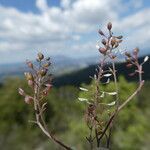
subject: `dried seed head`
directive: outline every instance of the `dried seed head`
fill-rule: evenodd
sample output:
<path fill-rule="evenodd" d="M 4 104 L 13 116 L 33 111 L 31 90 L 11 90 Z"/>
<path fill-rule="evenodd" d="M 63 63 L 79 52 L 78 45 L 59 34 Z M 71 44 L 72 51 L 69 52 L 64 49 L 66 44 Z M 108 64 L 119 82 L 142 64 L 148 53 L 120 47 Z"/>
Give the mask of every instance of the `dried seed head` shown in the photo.
<path fill-rule="evenodd" d="M 34 80 L 33 75 L 29 72 L 25 72 L 24 74 L 27 80 L 32 80 L 33 81 Z"/>
<path fill-rule="evenodd" d="M 23 89 L 21 87 L 20 89 L 19 87 L 18 92 L 21 96 L 25 96 L 25 93 Z"/>
<path fill-rule="evenodd" d="M 110 21 L 107 25 L 108 30 L 111 30 L 112 27 L 112 23 Z"/>
<path fill-rule="evenodd" d="M 26 95 L 24 101 L 26 102 L 24 103 L 31 104 L 33 101 L 33 97 L 32 97 L 28 95 Z"/>
<path fill-rule="evenodd" d="M 38 58 L 41 62 L 42 59 L 44 59 L 44 55 L 42 53 L 38 53 Z"/>
<path fill-rule="evenodd" d="M 106 54 L 107 51 L 106 48 L 99 48 L 99 52 L 103 54 Z"/>
<path fill-rule="evenodd" d="M 101 43 L 104 45 L 106 45 L 106 43 L 107 43 L 105 39 L 102 39 Z"/>
<path fill-rule="evenodd" d="M 98 31 L 100 35 L 104 36 L 104 32 L 103 34 L 102 30 L 100 30 Z"/>
<path fill-rule="evenodd" d="M 28 67 L 33 69 L 33 65 L 31 61 L 27 61 L 26 64 L 27 62 Z"/>

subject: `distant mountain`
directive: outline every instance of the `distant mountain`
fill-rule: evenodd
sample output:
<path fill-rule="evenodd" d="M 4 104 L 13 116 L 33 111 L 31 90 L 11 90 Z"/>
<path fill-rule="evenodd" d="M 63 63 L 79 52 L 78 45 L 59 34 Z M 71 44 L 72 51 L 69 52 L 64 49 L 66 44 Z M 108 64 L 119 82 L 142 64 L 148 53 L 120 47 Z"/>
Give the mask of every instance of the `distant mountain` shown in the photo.
<path fill-rule="evenodd" d="M 60 56 L 56 56 L 52 57 L 52 62 L 53 66 L 52 67 L 52 71 L 55 77 L 54 81 L 53 82 L 55 86 L 72 85 L 78 86 L 82 83 L 90 83 L 91 79 L 89 76 L 93 76 L 95 74 L 95 70 L 97 66 L 99 58 L 97 57 L 83 58 L 75 59 L 59 55 Z M 10 64 L 0 65 L 0 78 L 1 82 L 5 77 L 19 76 L 22 77 L 24 72 L 26 72 L 28 69 L 25 63 L 17 63 L 13 64 Z M 130 70 L 126 68 L 126 67 L 125 63 L 117 63 L 117 73 L 120 74 L 124 75 L 127 80 L 136 80 L 136 78 L 130 77 L 130 79 L 128 75 L 130 71 Z M 144 75 L 144 79 L 149 80 L 150 80 L 150 61 L 144 65 L 144 69 L 145 73 Z M 142 58 L 139 58 L 139 61 L 143 62 L 144 57 L 140 57 Z"/>
<path fill-rule="evenodd" d="M 59 77 L 56 77 L 53 82 L 54 85 L 60 87 L 58 86 L 70 85 L 79 86 L 83 83 L 87 83 L 87 84 L 91 82 L 91 80 L 90 76 L 92 76 L 96 73 L 95 69 L 97 68 L 97 65 L 91 65 L 83 69 L 73 72 L 69 74 L 65 74 Z M 116 66 L 117 73 L 118 75 L 122 75 L 129 81 L 133 81 L 137 80 L 137 77 L 133 76 L 135 77 L 129 77 L 128 74 L 131 73 L 131 69 L 127 69 L 126 67 L 126 63 L 117 63 Z M 143 79 L 146 80 L 150 80 L 150 61 L 148 61 L 148 62 L 144 64 L 143 68 L 144 72 Z M 142 57 L 138 59 L 140 60 L 138 61 L 143 62 L 144 57 Z"/>
<path fill-rule="evenodd" d="M 61 55 L 56 55 L 58 56 L 53 56 L 51 62 L 52 60 L 52 69 L 51 67 L 52 73 L 56 76 L 60 76 L 60 75 L 68 73 L 85 68 L 92 64 L 95 64 L 97 62 L 98 58 L 94 57 L 86 58 L 82 58 L 76 59 L 68 57 Z M 1 81 L 6 77 L 18 76 L 22 76 L 24 72 L 26 72 L 28 69 L 27 65 L 24 63 L 14 63 L 10 64 L 0 64 L 0 81 Z"/>

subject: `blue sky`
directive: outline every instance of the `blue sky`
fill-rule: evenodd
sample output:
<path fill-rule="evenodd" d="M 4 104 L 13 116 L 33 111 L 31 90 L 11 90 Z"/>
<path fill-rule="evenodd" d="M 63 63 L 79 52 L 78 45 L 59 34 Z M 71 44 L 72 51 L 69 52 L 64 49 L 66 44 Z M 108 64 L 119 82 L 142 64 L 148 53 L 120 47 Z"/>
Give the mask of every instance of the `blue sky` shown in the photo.
<path fill-rule="evenodd" d="M 104 28 L 108 21 L 112 21 L 115 34 L 122 34 L 124 37 L 124 41 L 120 49 L 123 50 L 127 49 L 130 50 L 137 46 L 141 49 L 141 54 L 150 54 L 149 50 L 150 46 L 149 42 L 150 40 L 150 2 L 147 0 L 115 0 L 115 2 L 111 0 L 42 0 L 0 0 L 0 17 L 1 21 L 0 28 L 0 64 L 5 63 L 9 63 L 25 61 L 26 58 L 33 59 L 37 52 L 40 51 L 46 54 L 51 56 L 58 55 L 65 55 L 65 56 L 78 58 L 79 57 L 87 57 L 94 56 L 98 54 L 98 52 L 95 46 L 97 42 L 100 38 L 98 35 L 97 31 L 100 27 L 105 30 Z"/>

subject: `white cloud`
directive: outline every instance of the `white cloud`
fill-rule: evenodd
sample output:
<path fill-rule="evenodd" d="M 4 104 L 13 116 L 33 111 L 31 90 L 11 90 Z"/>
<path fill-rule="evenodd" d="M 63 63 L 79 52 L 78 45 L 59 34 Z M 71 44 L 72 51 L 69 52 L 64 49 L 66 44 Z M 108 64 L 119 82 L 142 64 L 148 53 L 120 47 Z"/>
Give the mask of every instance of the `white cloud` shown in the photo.
<path fill-rule="evenodd" d="M 131 44 L 124 44 L 130 48 L 136 45 L 146 48 L 150 47 L 149 45 L 150 35 L 149 30 L 150 32 L 150 8 L 141 9 L 134 13 L 127 16 L 121 17 L 121 13 L 126 13 L 120 8 L 125 8 L 124 11 L 127 11 L 126 7 L 130 5 L 130 6 L 135 6 L 134 9 L 142 7 L 142 0 L 138 0 L 137 6 L 136 7 L 132 0 L 128 4 L 124 4 L 121 0 L 117 0 L 113 4 L 111 0 L 70 0 L 61 0 L 60 7 L 48 6 L 47 1 L 45 0 L 36 0 L 36 7 L 40 10 L 40 14 L 29 13 L 25 13 L 20 11 L 15 8 L 11 8 L 0 6 L 0 18 L 1 22 L 0 27 L 0 52 L 15 52 L 17 56 L 17 52 L 25 52 L 31 54 L 31 51 L 39 49 L 47 49 L 52 54 L 63 54 L 70 55 L 77 54 L 77 51 L 79 51 L 78 55 L 81 57 L 89 54 L 90 52 L 92 55 L 97 54 L 95 47 L 96 40 L 97 41 L 96 36 L 94 37 L 91 35 L 95 34 L 98 29 L 99 25 L 105 25 L 108 21 L 112 21 L 113 23 L 114 30 L 118 33 L 122 32 L 126 37 L 127 42 L 124 43 L 128 42 Z"/>

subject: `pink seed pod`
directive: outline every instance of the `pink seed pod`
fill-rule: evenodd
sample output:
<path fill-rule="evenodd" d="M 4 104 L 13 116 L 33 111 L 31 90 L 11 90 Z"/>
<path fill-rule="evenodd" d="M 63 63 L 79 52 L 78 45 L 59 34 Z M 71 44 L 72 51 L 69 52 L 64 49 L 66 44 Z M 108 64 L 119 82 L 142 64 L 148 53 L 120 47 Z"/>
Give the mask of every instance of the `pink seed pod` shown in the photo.
<path fill-rule="evenodd" d="M 135 75 L 137 73 L 134 72 L 132 73 L 130 73 L 129 76 L 131 76 L 131 77 Z"/>
<path fill-rule="evenodd" d="M 107 25 L 108 30 L 111 30 L 112 28 L 112 23 L 110 21 Z"/>
<path fill-rule="evenodd" d="M 34 82 L 32 80 L 28 80 L 28 85 L 32 87 L 34 86 Z"/>
<path fill-rule="evenodd" d="M 120 39 L 124 38 L 122 37 L 124 36 L 118 36 L 115 38 Z"/>
<path fill-rule="evenodd" d="M 139 48 L 135 48 L 133 51 L 133 55 L 137 55 L 139 51 Z"/>
<path fill-rule="evenodd" d="M 24 101 L 26 102 L 24 103 L 31 104 L 33 101 L 33 97 L 32 97 L 28 95 L 26 95 Z"/>
<path fill-rule="evenodd" d="M 104 45 L 106 45 L 106 43 L 107 43 L 105 39 L 102 39 L 101 43 Z"/>
<path fill-rule="evenodd" d="M 99 48 L 99 52 L 103 54 L 106 54 L 107 51 L 106 48 Z"/>
<path fill-rule="evenodd" d="M 125 66 L 128 68 L 130 68 L 134 65 L 130 63 Z"/>
<path fill-rule="evenodd" d="M 25 93 L 23 89 L 21 87 L 20 89 L 19 87 L 18 92 L 21 96 L 25 96 Z"/>
<path fill-rule="evenodd" d="M 27 64 L 29 68 L 33 69 L 33 65 L 31 61 L 27 61 L 26 64 Z"/>
<path fill-rule="evenodd" d="M 114 37 L 111 39 L 111 43 L 112 47 L 116 44 L 116 39 Z"/>
<path fill-rule="evenodd" d="M 104 33 L 100 30 L 99 29 L 98 33 L 103 36 L 104 36 Z"/>

